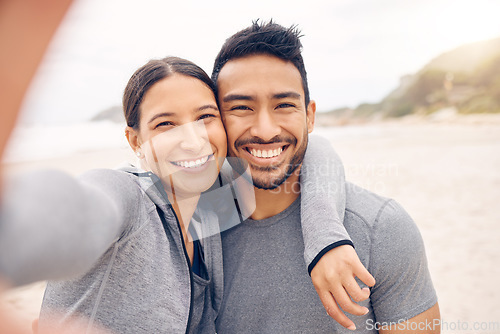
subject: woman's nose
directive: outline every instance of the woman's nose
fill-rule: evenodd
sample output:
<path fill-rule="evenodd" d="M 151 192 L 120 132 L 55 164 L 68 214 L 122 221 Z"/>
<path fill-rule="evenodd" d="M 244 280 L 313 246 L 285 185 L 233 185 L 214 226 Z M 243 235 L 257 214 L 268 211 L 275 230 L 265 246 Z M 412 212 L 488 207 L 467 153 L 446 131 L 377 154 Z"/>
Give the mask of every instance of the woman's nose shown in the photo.
<path fill-rule="evenodd" d="M 182 125 L 181 137 L 182 136 L 180 144 L 181 149 L 195 153 L 199 152 L 205 147 L 208 140 L 208 136 L 203 122 L 193 122 Z"/>

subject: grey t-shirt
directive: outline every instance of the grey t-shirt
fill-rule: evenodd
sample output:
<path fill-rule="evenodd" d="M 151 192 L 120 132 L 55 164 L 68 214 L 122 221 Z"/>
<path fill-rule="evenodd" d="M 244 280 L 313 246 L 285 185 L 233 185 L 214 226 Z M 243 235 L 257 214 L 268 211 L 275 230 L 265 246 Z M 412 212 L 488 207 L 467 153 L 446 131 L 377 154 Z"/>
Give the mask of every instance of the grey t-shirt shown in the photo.
<path fill-rule="evenodd" d="M 300 196 L 292 205 L 278 215 L 259 221 L 249 219 L 222 234 L 224 257 L 224 297 L 216 324 L 218 333 L 351 333 L 327 315 L 304 266 L 303 253 L 304 246 L 300 222 Z M 416 225 L 403 209 L 395 202 L 349 184 L 346 188 L 347 199 L 344 224 L 355 245 L 358 256 L 377 281 L 369 299 L 361 303 L 369 309 L 369 314 L 359 317 L 347 315 L 354 321 L 359 332 L 376 333 L 376 322 L 396 322 L 409 319 L 428 309 L 436 303 L 437 299 L 427 267 L 424 245 Z"/>

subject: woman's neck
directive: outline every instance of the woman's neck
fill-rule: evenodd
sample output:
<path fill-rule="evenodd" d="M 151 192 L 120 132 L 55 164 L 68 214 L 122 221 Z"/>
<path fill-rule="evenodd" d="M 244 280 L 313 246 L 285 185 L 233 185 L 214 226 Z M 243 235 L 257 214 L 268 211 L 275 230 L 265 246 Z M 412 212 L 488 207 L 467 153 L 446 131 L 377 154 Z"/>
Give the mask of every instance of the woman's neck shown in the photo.
<path fill-rule="evenodd" d="M 200 194 L 193 196 L 189 196 L 183 197 L 167 192 L 168 199 L 172 204 L 175 213 L 179 221 L 180 226 L 183 239 L 191 264 L 193 260 L 194 250 L 192 242 L 192 238 L 188 230 L 191 219 L 196 209 L 200 196 Z"/>
<path fill-rule="evenodd" d="M 172 204 L 174 210 L 178 218 L 182 228 L 184 228 L 183 225 L 187 229 L 194 213 L 196 209 L 200 196 L 201 195 L 192 196 L 183 198 L 181 197 L 173 196 L 170 194 L 168 194 L 169 200 Z"/>

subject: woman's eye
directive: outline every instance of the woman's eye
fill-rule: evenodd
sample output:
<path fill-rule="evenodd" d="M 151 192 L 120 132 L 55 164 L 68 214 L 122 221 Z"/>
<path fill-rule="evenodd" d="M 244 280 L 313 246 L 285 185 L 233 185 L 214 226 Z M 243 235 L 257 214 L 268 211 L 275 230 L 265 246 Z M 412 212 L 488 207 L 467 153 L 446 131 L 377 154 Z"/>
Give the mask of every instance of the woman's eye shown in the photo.
<path fill-rule="evenodd" d="M 206 119 L 213 118 L 217 117 L 213 114 L 204 114 L 200 116 L 199 119 L 201 120 Z"/>
<path fill-rule="evenodd" d="M 158 123 L 155 127 L 155 129 L 161 127 L 167 126 L 171 126 L 174 125 L 172 122 L 168 121 L 163 121 L 165 122 Z"/>

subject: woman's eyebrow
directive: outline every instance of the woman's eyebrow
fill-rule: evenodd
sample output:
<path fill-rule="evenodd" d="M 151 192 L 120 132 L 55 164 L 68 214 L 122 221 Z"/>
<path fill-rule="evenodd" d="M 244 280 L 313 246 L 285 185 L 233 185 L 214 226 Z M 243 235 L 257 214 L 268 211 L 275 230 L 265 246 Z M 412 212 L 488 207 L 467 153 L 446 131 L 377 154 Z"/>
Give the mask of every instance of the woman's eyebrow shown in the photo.
<path fill-rule="evenodd" d="M 148 122 L 149 125 L 151 123 L 158 118 L 163 117 L 170 117 L 174 115 L 173 113 L 165 112 L 164 113 L 160 113 L 153 116 Z"/>
<path fill-rule="evenodd" d="M 217 111 L 219 110 L 216 105 L 210 104 L 206 104 L 208 105 L 204 105 L 198 108 L 197 111 L 199 112 L 203 111 L 207 109 L 213 109 Z"/>
<path fill-rule="evenodd" d="M 151 124 L 153 122 L 158 118 L 163 117 L 171 117 L 175 116 L 175 113 L 168 112 L 164 112 L 154 115 L 148 122 L 148 124 Z M 201 112 L 207 109 L 212 109 L 216 111 L 218 111 L 219 110 L 216 105 L 210 104 L 206 104 L 208 105 L 204 105 L 196 109 L 195 112 Z"/>

